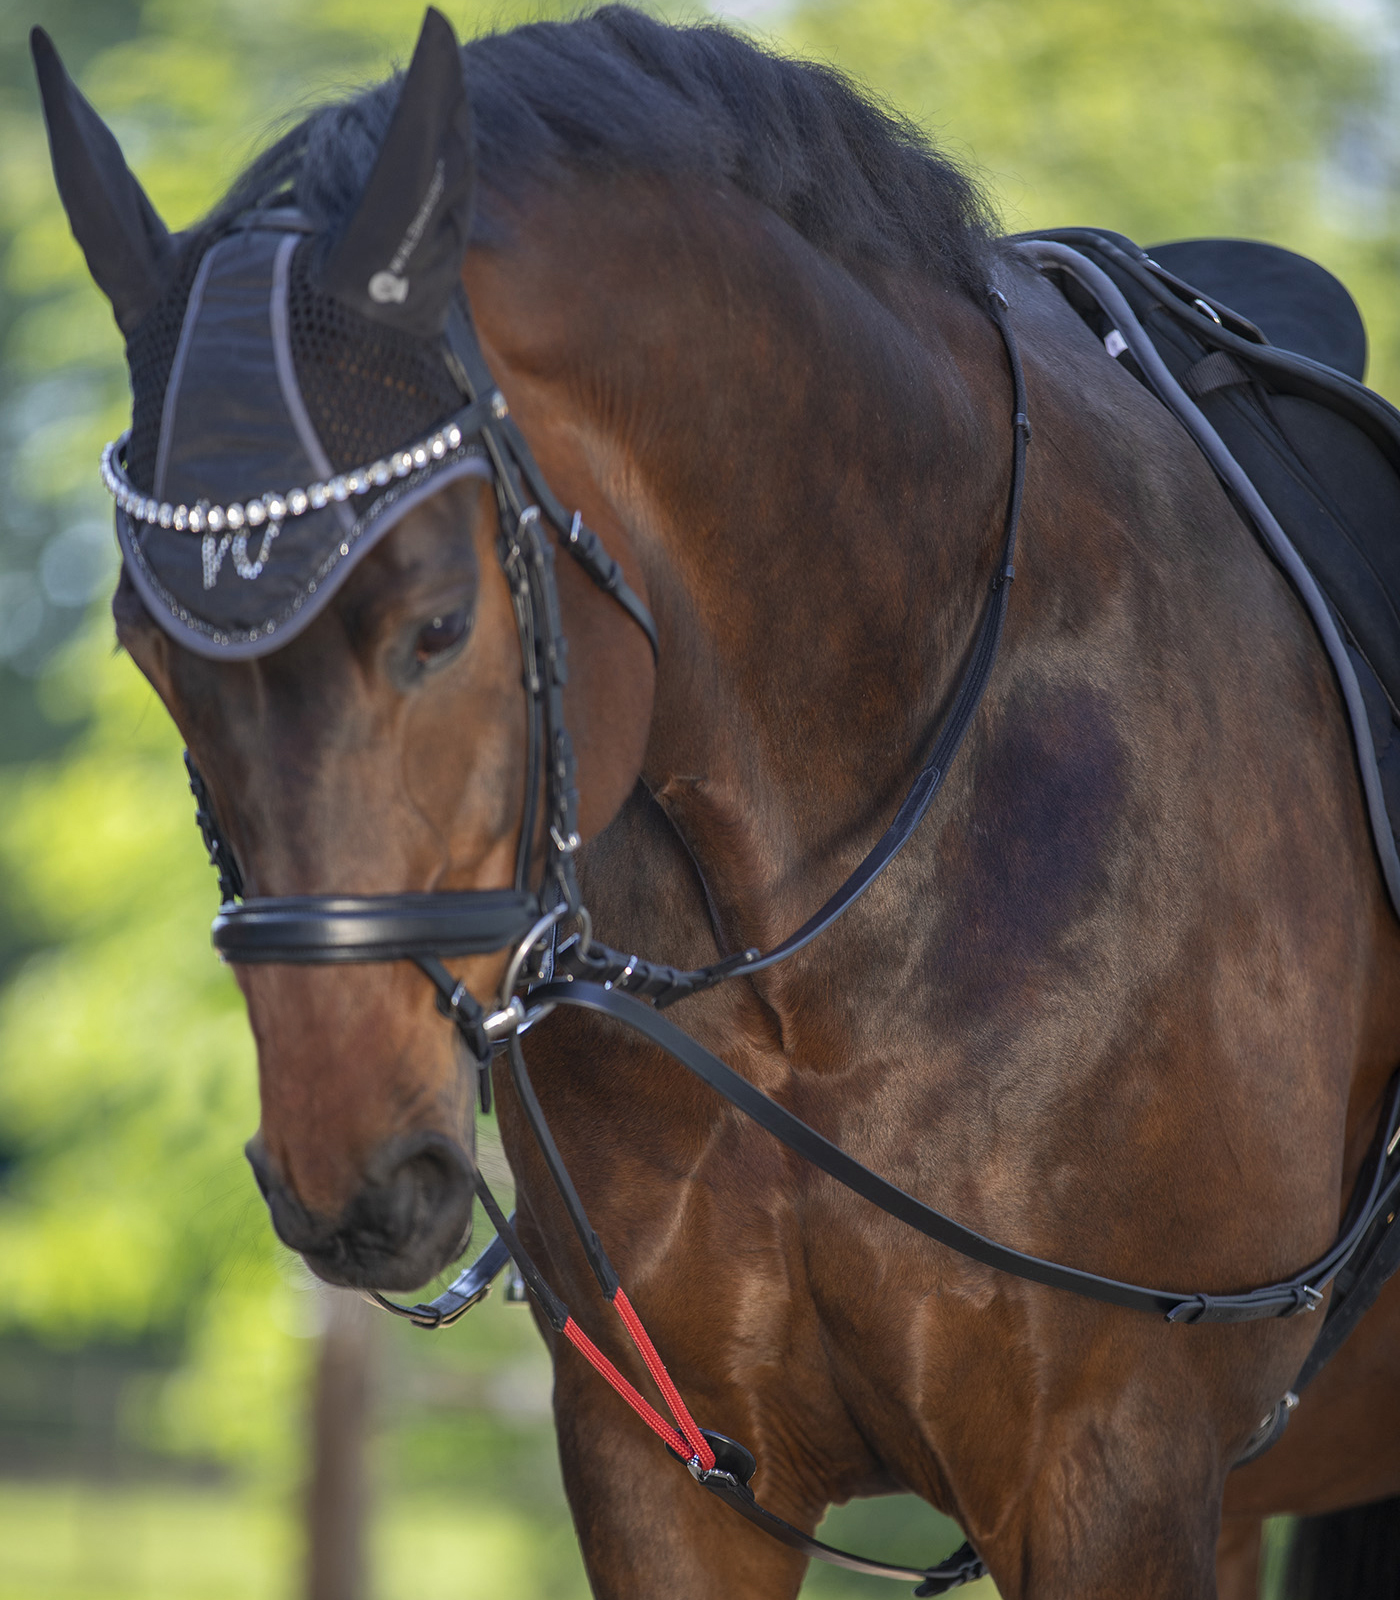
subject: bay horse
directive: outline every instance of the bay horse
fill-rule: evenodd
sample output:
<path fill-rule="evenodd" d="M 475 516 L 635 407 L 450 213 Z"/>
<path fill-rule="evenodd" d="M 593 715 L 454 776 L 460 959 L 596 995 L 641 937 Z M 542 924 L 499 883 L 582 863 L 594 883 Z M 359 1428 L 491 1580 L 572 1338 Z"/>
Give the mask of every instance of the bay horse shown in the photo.
<path fill-rule="evenodd" d="M 548 844 L 521 677 L 516 578 L 498 564 L 500 462 L 453 441 L 423 359 L 464 290 L 480 352 L 547 485 L 602 541 L 592 567 L 558 562 L 562 709 L 577 757 L 577 835 L 554 840 L 607 944 L 688 968 L 779 939 L 828 897 L 886 828 L 960 684 L 1002 543 L 1015 456 L 1009 347 L 988 310 L 987 284 L 1006 298 L 1034 422 L 1014 583 L 999 658 L 944 787 L 895 865 L 827 932 L 788 961 L 678 1002 L 684 1029 L 760 1089 L 880 1174 L 998 1241 L 1105 1275 L 1229 1291 L 1294 1273 L 1332 1241 L 1400 1056 L 1400 933 L 1378 876 L 1334 679 L 1302 609 L 1172 417 L 1113 362 L 1052 285 L 998 239 L 972 181 L 832 70 L 775 56 L 718 26 L 673 28 L 617 7 L 457 45 L 432 12 L 408 73 L 318 110 L 256 162 L 203 224 L 172 238 L 42 35 L 34 42 L 64 204 L 128 342 L 136 409 L 126 451 L 117 634 L 181 728 L 226 842 L 220 867 L 251 899 L 501 891 Z M 530 1074 L 586 1209 L 694 1415 L 753 1450 L 761 1500 L 809 1531 L 833 1501 L 910 1490 L 959 1521 L 1008 1600 L 1255 1594 L 1261 1517 L 1362 1507 L 1382 1552 L 1351 1600 L 1393 1594 L 1400 1509 L 1400 1282 L 1392 1281 L 1267 1455 L 1230 1472 L 1305 1360 L 1321 1317 L 1186 1327 L 1021 1280 L 930 1243 L 830 1181 L 607 1018 L 561 1010 L 525 1035 Z M 442 964 L 437 996 L 411 962 L 236 965 L 258 1049 L 262 1118 L 249 1152 L 279 1235 L 329 1281 L 377 1290 L 416 1287 L 466 1248 L 476 1067 L 442 1007 L 479 1017 L 508 957 L 480 952 Z M 793 1596 L 806 1562 L 701 1495 L 545 1317 L 563 1476 L 592 1588 L 604 1596 Z M 493 1081 L 525 1248 L 598 1342 L 639 1385 L 503 1066 Z M 437 427 L 397 503 L 348 469 Z M 270 496 L 295 444 L 340 477 Z M 1309 1596 L 1342 1592 L 1326 1562 Z"/>

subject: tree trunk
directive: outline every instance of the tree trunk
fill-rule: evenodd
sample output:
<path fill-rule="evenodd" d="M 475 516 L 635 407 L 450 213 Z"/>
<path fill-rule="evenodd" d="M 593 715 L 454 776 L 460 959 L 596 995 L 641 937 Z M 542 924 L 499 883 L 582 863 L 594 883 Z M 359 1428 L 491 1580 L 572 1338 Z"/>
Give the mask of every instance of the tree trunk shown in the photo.
<path fill-rule="evenodd" d="M 367 1461 L 378 1312 L 351 1290 L 321 1289 L 324 1322 L 319 1344 L 311 1416 L 311 1461 L 306 1497 L 306 1600 L 368 1600 L 367 1542 L 369 1497 Z"/>

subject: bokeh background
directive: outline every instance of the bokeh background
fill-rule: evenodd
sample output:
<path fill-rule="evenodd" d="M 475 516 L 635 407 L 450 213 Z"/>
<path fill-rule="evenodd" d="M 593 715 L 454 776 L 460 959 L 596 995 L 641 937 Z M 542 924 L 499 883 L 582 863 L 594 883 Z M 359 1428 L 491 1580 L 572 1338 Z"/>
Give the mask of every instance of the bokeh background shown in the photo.
<path fill-rule="evenodd" d="M 567 1599 L 587 1593 L 560 1491 L 548 1414 L 548 1367 L 527 1313 L 495 1298 L 452 1333 L 426 1337 L 317 1287 L 272 1237 L 239 1150 L 256 1121 L 253 1057 L 239 1001 L 206 942 L 216 889 L 199 848 L 173 730 L 128 661 L 115 653 L 104 600 L 115 575 L 111 524 L 94 470 L 100 446 L 123 427 L 127 403 L 119 337 L 70 237 L 52 188 L 25 41 L 31 23 L 46 25 L 171 225 L 193 221 L 287 117 L 406 58 L 422 13 L 418 0 L 0 0 L 0 1600 L 274 1600 L 306 1593 L 311 1529 L 348 1554 L 350 1573 L 317 1600 L 359 1595 L 381 1600 Z M 923 123 L 985 179 L 1008 228 L 1099 223 L 1144 241 L 1214 233 L 1265 237 L 1315 256 L 1349 282 L 1369 323 L 1374 385 L 1400 394 L 1398 0 L 814 0 L 724 12 L 732 24 L 840 65 Z M 956 1543 L 954 1531 L 911 1501 L 890 1500 L 834 1512 L 827 1531 L 876 1552 L 927 1561 Z M 548 12 L 537 6 L 443 4 L 464 36 Z M 892 1587 L 823 1570 L 807 1581 L 811 1596 L 895 1594 Z M 485 1161 L 509 1183 L 488 1128 Z"/>

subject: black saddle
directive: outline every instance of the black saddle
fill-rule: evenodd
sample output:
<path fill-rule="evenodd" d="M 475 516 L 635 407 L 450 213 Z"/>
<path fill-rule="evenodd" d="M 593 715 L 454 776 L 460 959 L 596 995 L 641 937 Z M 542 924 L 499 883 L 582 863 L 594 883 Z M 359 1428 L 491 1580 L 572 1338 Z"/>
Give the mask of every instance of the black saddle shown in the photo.
<path fill-rule="evenodd" d="M 1149 246 L 1148 255 L 1177 280 L 1210 303 L 1228 308 L 1258 329 L 1262 340 L 1342 373 L 1359 382 L 1364 379 L 1367 353 L 1366 333 L 1358 307 L 1342 283 L 1317 263 L 1278 246 L 1254 240 L 1205 238 Z"/>

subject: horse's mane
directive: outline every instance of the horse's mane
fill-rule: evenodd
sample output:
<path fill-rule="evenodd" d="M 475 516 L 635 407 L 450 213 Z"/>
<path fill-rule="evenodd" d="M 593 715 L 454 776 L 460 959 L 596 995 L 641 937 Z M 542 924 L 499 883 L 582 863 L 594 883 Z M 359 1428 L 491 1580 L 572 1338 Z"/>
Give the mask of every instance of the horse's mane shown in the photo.
<path fill-rule="evenodd" d="M 579 169 L 603 173 L 687 174 L 723 180 L 770 208 L 817 248 L 852 266 L 867 263 L 921 271 L 950 286 L 980 293 L 991 236 L 991 213 L 977 186 L 912 123 L 864 94 L 833 67 L 778 56 L 721 25 L 670 27 L 626 6 L 609 6 L 570 22 L 532 24 L 478 39 L 462 51 L 474 113 L 481 183 L 507 198 L 522 184 Z M 313 222 L 334 235 L 361 195 L 397 100 L 399 75 L 313 112 L 252 163 L 198 233 L 217 231 L 237 212 L 289 191 Z"/>

